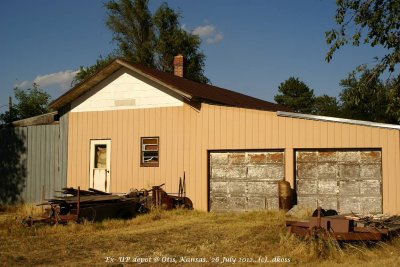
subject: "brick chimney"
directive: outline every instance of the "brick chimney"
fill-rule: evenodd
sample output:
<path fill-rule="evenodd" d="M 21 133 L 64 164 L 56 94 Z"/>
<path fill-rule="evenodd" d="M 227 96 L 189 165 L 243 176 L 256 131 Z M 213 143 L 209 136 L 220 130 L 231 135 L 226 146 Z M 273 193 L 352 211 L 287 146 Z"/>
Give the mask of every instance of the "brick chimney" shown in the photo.
<path fill-rule="evenodd" d="M 174 57 L 173 65 L 174 67 L 174 75 L 176 76 L 183 77 L 184 71 L 184 59 L 183 55 L 179 54 L 178 55 Z"/>

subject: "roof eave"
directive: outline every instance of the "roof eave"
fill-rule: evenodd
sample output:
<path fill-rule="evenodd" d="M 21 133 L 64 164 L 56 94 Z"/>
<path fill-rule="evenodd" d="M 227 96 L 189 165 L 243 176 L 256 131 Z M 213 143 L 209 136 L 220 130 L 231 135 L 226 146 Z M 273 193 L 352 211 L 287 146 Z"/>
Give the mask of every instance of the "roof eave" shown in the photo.
<path fill-rule="evenodd" d="M 373 127 L 381 128 L 392 129 L 400 130 L 400 125 L 382 123 L 378 123 L 374 122 L 349 119 L 348 119 L 333 117 L 314 115 L 298 113 L 288 112 L 279 111 L 278 110 L 277 115 L 283 117 L 297 118 L 302 119 L 313 120 L 329 122 L 333 122 L 350 124 L 357 125 Z"/>
<path fill-rule="evenodd" d="M 28 118 L 23 119 L 15 121 L 14 121 L 10 124 L 15 127 L 31 126 L 36 125 L 45 125 L 55 123 L 55 119 L 54 118 L 58 113 L 57 111 L 53 111 L 48 113 L 35 116 Z"/>
<path fill-rule="evenodd" d="M 115 60 L 108 64 L 108 65 L 86 79 L 76 85 L 71 89 L 66 92 L 51 103 L 50 103 L 49 107 L 54 110 L 58 110 L 75 99 L 79 97 L 88 91 L 84 89 L 90 88 L 96 85 L 102 81 L 110 75 L 115 72 L 121 68 L 121 64 L 120 64 Z"/>

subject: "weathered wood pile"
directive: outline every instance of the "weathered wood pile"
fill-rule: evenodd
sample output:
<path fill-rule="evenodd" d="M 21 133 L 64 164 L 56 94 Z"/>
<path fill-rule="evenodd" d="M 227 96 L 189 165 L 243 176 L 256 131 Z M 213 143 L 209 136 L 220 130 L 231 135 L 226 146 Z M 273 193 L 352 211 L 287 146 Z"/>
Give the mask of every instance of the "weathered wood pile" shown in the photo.
<path fill-rule="evenodd" d="M 349 219 L 353 219 L 357 224 L 357 226 L 362 227 L 363 227 L 386 228 L 393 231 L 400 229 L 400 215 L 397 215 L 393 216 L 381 214 L 376 214 L 378 215 L 362 215 L 344 216 Z"/>
<path fill-rule="evenodd" d="M 149 190 L 133 190 L 127 194 L 123 195 L 112 194 L 93 189 L 84 190 L 72 188 L 64 188 L 57 193 L 63 193 L 63 196 L 54 197 L 39 205 L 44 205 L 48 207 L 40 219 L 34 219 L 30 217 L 23 220 L 23 223 L 29 226 L 39 222 L 51 224 L 65 224 L 71 221 L 79 222 L 88 221 L 100 221 L 109 218 L 113 218 L 128 219 L 134 217 L 138 214 L 145 213 L 150 209 L 154 207 L 164 209 L 184 208 L 188 209 L 192 209 L 193 205 L 190 199 L 184 196 L 180 186 L 180 192 L 178 196 L 174 196 L 167 193 L 161 188 L 164 185 L 154 186 Z"/>
<path fill-rule="evenodd" d="M 46 204 L 57 205 L 60 207 L 59 215 L 78 214 L 79 219 L 93 221 L 97 221 L 109 218 L 119 218 L 126 219 L 134 217 L 137 213 L 146 212 L 141 203 L 140 195 L 136 194 L 129 197 L 126 195 L 121 196 L 100 191 L 90 188 L 88 191 L 84 190 L 79 190 L 72 188 L 64 188 L 61 193 L 68 196 L 58 197 L 49 200 Z M 79 210 L 77 209 L 79 204 Z"/>
<path fill-rule="evenodd" d="M 40 222 L 51 224 L 65 224 L 71 221 L 79 222 L 88 221 L 100 221 L 109 218 L 115 218 L 128 219 L 133 217 L 140 213 L 148 212 L 143 202 L 146 201 L 147 195 L 139 192 L 127 195 L 117 195 L 104 192 L 93 189 L 85 190 L 80 190 L 78 186 L 78 189 L 72 188 L 64 188 L 59 192 L 65 196 L 60 196 L 47 200 L 48 201 L 39 205 L 47 205 L 48 207 L 40 219 L 27 218 L 23 220 L 23 223 L 29 226 L 35 223 Z"/>

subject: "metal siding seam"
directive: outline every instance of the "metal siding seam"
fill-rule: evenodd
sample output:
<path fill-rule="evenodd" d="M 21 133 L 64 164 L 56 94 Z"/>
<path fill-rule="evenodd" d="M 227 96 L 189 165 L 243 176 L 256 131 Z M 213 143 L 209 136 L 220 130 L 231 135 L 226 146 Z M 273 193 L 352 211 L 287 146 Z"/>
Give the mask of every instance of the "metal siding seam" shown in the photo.
<path fill-rule="evenodd" d="M 170 108 L 166 108 L 167 117 L 166 122 L 167 120 L 167 124 L 166 135 L 164 139 L 159 141 L 165 144 L 166 154 L 166 158 L 164 158 L 165 173 L 164 182 L 165 180 L 168 185 L 165 186 L 172 188 L 172 186 L 174 182 L 172 176 L 172 157 L 173 151 L 172 140 L 174 135 L 172 126 L 173 124 L 173 118 L 174 114 Z M 174 191 L 169 191 L 172 192 Z"/>
<path fill-rule="evenodd" d="M 127 140 L 126 140 L 128 145 L 127 148 L 127 157 L 128 171 L 127 169 L 128 177 L 128 185 L 131 186 L 135 185 L 134 177 L 134 173 L 137 173 L 133 171 L 134 167 L 133 164 L 135 164 L 133 158 L 133 152 L 134 154 L 136 150 L 134 147 L 134 138 L 133 128 L 137 126 L 136 125 L 133 118 L 133 110 L 129 110 L 128 119 L 128 123 L 129 127 L 127 129 Z M 102 122 L 105 123 L 104 116 L 102 116 Z M 103 137 L 106 137 L 105 133 Z M 104 112 L 101 114 L 104 115 Z"/>
<path fill-rule="evenodd" d="M 40 128 L 40 136 L 39 134 L 37 138 L 40 140 L 40 160 L 39 179 L 38 179 L 41 183 L 37 184 L 40 194 L 38 195 L 36 200 L 37 202 L 42 200 L 43 189 L 43 185 L 47 186 L 46 185 L 46 167 L 47 163 L 46 156 L 46 126 L 39 126 Z"/>
<path fill-rule="evenodd" d="M 35 126 L 31 126 L 29 127 L 31 134 L 32 156 L 33 160 L 31 168 L 32 168 L 32 176 L 31 183 L 32 189 L 31 202 L 35 202 L 36 195 L 39 194 L 36 187 L 38 174 L 37 175 L 38 170 L 38 166 L 40 157 L 40 153 L 37 149 L 36 133 L 36 129 L 37 130 Z"/>
<path fill-rule="evenodd" d="M 55 159 L 52 149 L 53 143 L 52 145 L 53 137 L 51 133 L 52 129 L 51 125 L 47 125 L 43 127 L 45 127 L 46 131 L 44 142 L 45 149 L 46 167 L 46 174 L 47 178 L 44 184 L 45 188 L 45 190 L 44 194 L 45 198 L 49 197 L 48 193 L 51 191 L 51 179 L 55 179 L 51 177 L 51 166 L 53 163 Z"/>
<path fill-rule="evenodd" d="M 35 161 L 33 166 L 34 170 L 34 177 L 32 181 L 32 185 L 34 189 L 34 193 L 32 197 L 32 202 L 36 202 L 37 197 L 40 193 L 38 190 L 38 183 L 40 183 L 41 182 L 37 180 L 40 175 L 38 172 L 40 171 L 40 144 L 37 137 L 37 133 L 40 128 L 39 126 L 33 126 L 30 128 L 32 131 L 32 136 L 33 156 L 35 157 Z"/>
<path fill-rule="evenodd" d="M 61 176 L 61 172 L 59 167 L 60 165 L 60 146 L 61 140 L 60 136 L 61 126 L 61 120 L 60 123 L 56 128 L 53 133 L 54 135 L 54 144 L 53 153 L 55 157 L 55 160 L 53 165 L 53 169 L 54 177 L 52 178 L 53 184 L 53 190 L 50 195 L 54 198 L 54 190 L 59 190 L 58 185 L 62 178 Z"/>
<path fill-rule="evenodd" d="M 201 196 L 203 191 L 203 189 L 201 181 L 201 172 L 202 164 L 201 157 L 202 159 L 201 144 L 201 121 L 200 114 L 197 112 L 192 111 L 195 118 L 195 139 L 196 137 L 194 156 L 195 165 L 194 174 L 195 185 L 197 206 L 200 208 L 202 208 Z M 225 130 L 225 131 L 220 133 L 223 135 L 226 143 L 226 129 Z M 221 142 L 222 140 L 224 138 L 221 138 Z M 226 127 L 226 123 L 225 122 L 225 127 Z M 222 121 L 222 117 L 221 115 L 221 119 Z"/>
<path fill-rule="evenodd" d="M 30 126 L 28 126 L 27 129 L 27 140 L 28 138 L 27 145 L 28 155 L 27 174 L 27 185 L 26 183 L 28 195 L 26 201 L 28 202 L 32 202 L 34 191 L 32 184 L 34 177 L 34 170 L 33 168 L 34 164 L 33 151 L 32 132 Z"/>
<path fill-rule="evenodd" d="M 396 134 L 392 129 L 391 131 L 387 130 L 389 137 L 390 135 L 389 142 L 390 146 L 389 147 L 390 156 L 388 158 L 390 161 L 389 168 L 389 184 L 390 182 L 389 188 L 390 194 L 389 196 L 392 201 L 390 201 L 391 205 L 390 209 L 393 214 L 396 212 L 396 178 L 395 180 L 396 174 L 396 162 L 394 162 L 396 159 L 396 154 L 397 146 L 395 146 L 396 140 Z"/>

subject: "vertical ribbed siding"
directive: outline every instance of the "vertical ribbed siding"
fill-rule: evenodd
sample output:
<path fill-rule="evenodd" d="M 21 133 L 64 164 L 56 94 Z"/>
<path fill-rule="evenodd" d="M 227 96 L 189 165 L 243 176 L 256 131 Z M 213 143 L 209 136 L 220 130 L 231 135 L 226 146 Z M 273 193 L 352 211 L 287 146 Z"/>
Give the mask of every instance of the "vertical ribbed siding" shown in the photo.
<path fill-rule="evenodd" d="M 382 148 L 383 202 L 384 212 L 400 212 L 400 200 L 395 192 L 400 192 L 399 139 L 399 131 L 394 130 L 339 123 L 280 117 L 273 112 L 261 111 L 204 104 L 199 111 L 190 106 L 113 111 L 69 113 L 68 171 L 68 185 L 87 187 L 89 179 L 89 147 L 90 139 L 112 139 L 111 164 L 111 192 L 126 192 L 131 188 L 145 188 L 166 182 L 166 192 L 177 192 L 179 179 L 186 172 L 187 195 L 193 200 L 196 208 L 206 210 L 208 198 L 207 186 L 208 182 L 207 150 L 226 149 L 285 149 L 285 177 L 293 186 L 294 178 L 294 165 L 293 150 L 303 148 Z M 144 136 L 160 136 L 160 167 L 140 167 L 140 139 Z"/>
<path fill-rule="evenodd" d="M 67 170 L 68 150 L 68 113 L 60 117 L 59 132 L 59 140 L 61 141 L 55 143 L 56 148 L 55 149 L 59 151 L 58 156 L 59 165 L 58 167 L 60 171 L 60 179 L 56 179 L 55 182 L 54 187 L 57 188 L 62 188 L 67 186 Z"/>
<path fill-rule="evenodd" d="M 38 126 L 19 127 L 14 129 L 22 138 L 23 136 L 25 151 L 21 156 L 21 161 L 25 164 L 26 172 L 24 191 L 20 194 L 24 202 L 31 203 L 37 203 L 41 201 L 43 197 L 47 198 L 55 196 L 55 191 L 60 189 L 65 186 L 66 176 L 63 178 L 61 174 L 62 172 L 66 175 L 66 168 L 63 169 L 60 165 L 61 163 L 60 158 L 62 155 L 66 161 L 66 150 L 62 151 L 60 143 L 60 129 L 59 125 L 42 125 Z"/>

